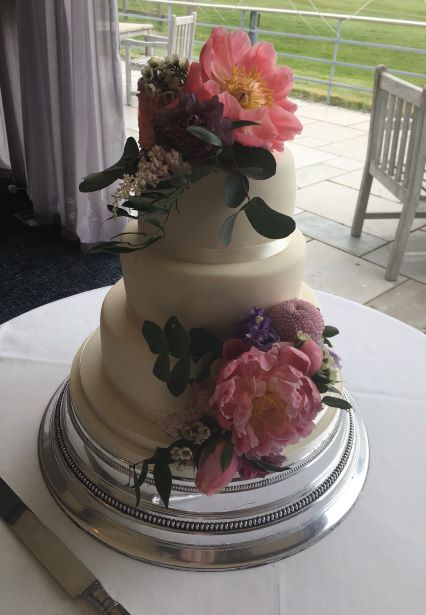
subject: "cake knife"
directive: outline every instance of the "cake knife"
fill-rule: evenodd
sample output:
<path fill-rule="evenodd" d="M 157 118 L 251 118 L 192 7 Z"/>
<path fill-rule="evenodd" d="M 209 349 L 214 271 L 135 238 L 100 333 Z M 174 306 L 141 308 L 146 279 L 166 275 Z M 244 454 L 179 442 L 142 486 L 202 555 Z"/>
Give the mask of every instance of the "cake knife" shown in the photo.
<path fill-rule="evenodd" d="M 124 607 L 111 598 L 96 578 L 54 533 L 44 526 L 38 518 L 15 493 L 4 480 L 0 478 L 0 515 L 6 522 L 15 534 L 19 538 L 38 560 L 66 591 L 72 598 L 84 598 L 104 614 L 113 615 L 130 615 Z"/>

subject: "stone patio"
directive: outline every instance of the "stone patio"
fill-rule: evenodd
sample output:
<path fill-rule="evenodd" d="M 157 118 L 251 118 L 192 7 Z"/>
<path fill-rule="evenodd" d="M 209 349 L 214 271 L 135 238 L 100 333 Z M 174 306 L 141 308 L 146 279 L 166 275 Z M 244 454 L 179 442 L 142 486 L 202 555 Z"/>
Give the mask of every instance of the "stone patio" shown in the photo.
<path fill-rule="evenodd" d="M 426 332 L 426 226 L 423 218 L 414 222 L 407 253 L 397 281 L 388 283 L 384 277 L 387 258 L 398 220 L 367 220 L 361 238 L 355 239 L 349 233 L 356 204 L 368 139 L 369 114 L 300 100 L 298 114 L 304 126 L 303 132 L 290 146 L 295 158 L 298 191 L 296 201 L 296 220 L 307 241 L 307 255 L 305 269 L 305 280 L 311 286 L 370 306 Z M 369 205 L 370 210 L 400 209 L 400 203 L 380 184 L 374 182 Z M 138 136 L 136 108 L 125 106 L 126 127 L 128 135 Z"/>

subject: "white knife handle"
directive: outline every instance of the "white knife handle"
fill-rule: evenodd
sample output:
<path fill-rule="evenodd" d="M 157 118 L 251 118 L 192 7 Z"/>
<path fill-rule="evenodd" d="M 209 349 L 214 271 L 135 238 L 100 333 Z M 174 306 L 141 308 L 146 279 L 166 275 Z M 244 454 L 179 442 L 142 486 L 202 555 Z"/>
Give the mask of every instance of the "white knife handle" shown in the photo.
<path fill-rule="evenodd" d="M 120 604 L 110 597 L 99 581 L 95 581 L 82 595 L 82 598 L 84 598 L 94 606 L 102 613 L 105 615 L 130 615 L 130 613 Z"/>

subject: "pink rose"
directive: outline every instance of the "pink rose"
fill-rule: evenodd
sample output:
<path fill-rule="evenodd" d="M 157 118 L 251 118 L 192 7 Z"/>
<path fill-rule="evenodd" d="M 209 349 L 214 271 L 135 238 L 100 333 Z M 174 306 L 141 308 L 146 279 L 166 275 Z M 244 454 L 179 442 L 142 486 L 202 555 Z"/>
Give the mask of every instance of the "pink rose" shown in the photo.
<path fill-rule="evenodd" d="M 308 376 L 311 377 L 320 369 L 323 362 L 323 351 L 317 343 L 312 340 L 307 340 L 309 341 L 304 342 L 300 348 L 303 353 L 307 355 L 310 360 L 310 365 L 308 373 Z"/>
<path fill-rule="evenodd" d="M 227 362 L 218 372 L 216 380 L 216 387 L 209 404 L 216 412 L 217 421 L 222 428 L 232 431 L 232 439 L 237 455 L 251 454 L 257 458 L 279 452 L 284 445 L 296 443 L 300 438 L 310 434 L 314 425 L 313 420 L 321 407 L 321 398 L 317 388 L 308 375 L 311 367 L 311 361 L 305 353 L 285 343 L 278 343 L 265 353 L 254 347 L 237 358 Z"/>
<path fill-rule="evenodd" d="M 202 452 L 195 478 L 195 483 L 198 490 L 208 495 L 213 495 L 219 492 L 230 482 L 237 472 L 238 466 L 238 457 L 233 450 L 231 461 L 225 470 L 222 469 L 221 457 L 225 446 L 225 440 L 219 440 L 213 451 L 205 453 L 205 451 Z"/>
<path fill-rule="evenodd" d="M 252 46 L 247 33 L 241 31 L 227 32 L 222 28 L 214 28 L 209 38 L 201 50 L 199 63 L 194 61 L 189 68 L 186 90 L 195 94 L 202 102 L 216 94 L 224 105 L 224 116 L 234 120 L 252 120 L 260 125 L 240 128 L 234 132 L 235 140 L 244 145 L 261 147 L 271 150 L 283 151 L 283 141 L 291 139 L 302 131 L 302 125 L 294 114 L 297 106 L 286 98 L 293 86 L 293 73 L 288 67 L 276 66 L 276 52 L 269 42 L 259 42 Z"/>

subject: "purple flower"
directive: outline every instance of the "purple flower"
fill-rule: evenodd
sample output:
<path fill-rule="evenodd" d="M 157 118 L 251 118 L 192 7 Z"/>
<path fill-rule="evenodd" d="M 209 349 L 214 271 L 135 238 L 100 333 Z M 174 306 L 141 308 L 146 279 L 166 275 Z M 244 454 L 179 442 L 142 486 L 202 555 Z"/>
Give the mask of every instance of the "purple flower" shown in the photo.
<path fill-rule="evenodd" d="M 184 161 L 192 162 L 209 157 L 216 151 L 216 147 L 190 134 L 186 129 L 190 126 L 200 126 L 205 128 L 217 135 L 225 145 L 233 145 L 233 137 L 232 120 L 223 117 L 224 104 L 219 101 L 218 96 L 214 96 L 206 101 L 201 101 L 193 94 L 181 92 L 176 100 L 168 106 L 157 111 L 154 118 L 153 125 L 157 144 L 180 151 Z"/>
<path fill-rule="evenodd" d="M 248 316 L 244 316 L 235 326 L 235 336 L 244 340 L 252 346 L 254 346 L 263 351 L 269 350 L 274 342 L 280 341 L 279 335 L 271 325 L 271 319 L 264 315 L 264 309 L 253 307 Z"/>
<path fill-rule="evenodd" d="M 336 353 L 330 349 L 329 348 L 329 352 L 333 360 L 334 365 L 337 369 L 341 369 L 342 367 L 342 362 L 340 356 Z"/>

